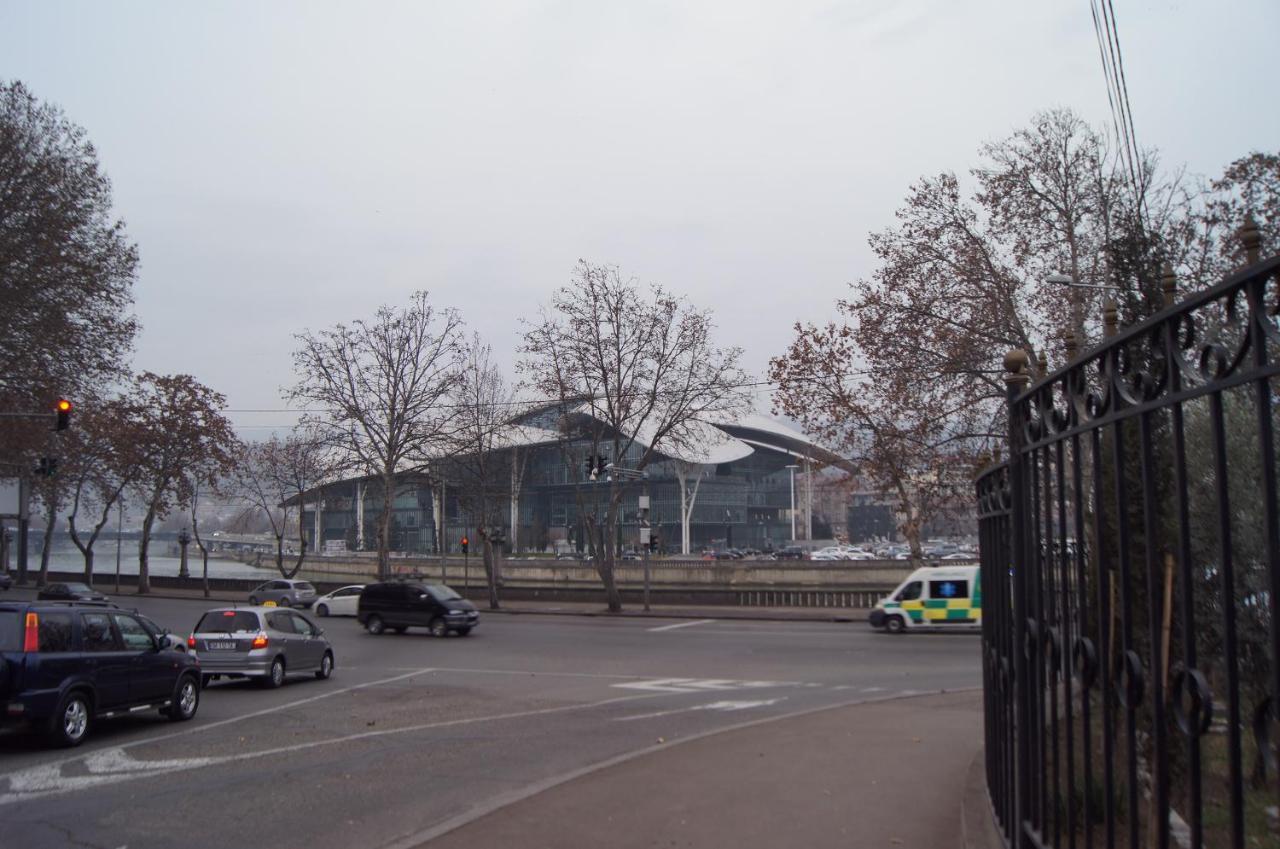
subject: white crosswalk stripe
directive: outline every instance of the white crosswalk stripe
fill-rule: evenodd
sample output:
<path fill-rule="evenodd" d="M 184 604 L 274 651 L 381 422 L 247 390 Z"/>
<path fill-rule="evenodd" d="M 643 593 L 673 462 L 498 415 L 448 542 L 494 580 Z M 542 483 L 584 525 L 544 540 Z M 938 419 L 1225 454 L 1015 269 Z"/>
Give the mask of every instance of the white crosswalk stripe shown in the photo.
<path fill-rule="evenodd" d="M 662 678 L 635 682 L 622 683 L 611 685 L 618 688 L 651 692 L 682 693 L 698 693 L 703 692 L 805 686 L 799 682 L 779 681 L 719 679 Z"/>

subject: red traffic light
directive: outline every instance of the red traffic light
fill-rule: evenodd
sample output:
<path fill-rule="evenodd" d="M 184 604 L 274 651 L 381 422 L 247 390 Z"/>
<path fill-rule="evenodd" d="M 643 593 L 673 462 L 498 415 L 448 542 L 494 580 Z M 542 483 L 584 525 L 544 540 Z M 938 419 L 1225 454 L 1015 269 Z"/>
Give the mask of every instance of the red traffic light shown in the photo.
<path fill-rule="evenodd" d="M 55 403 L 55 411 L 56 419 L 55 430 L 59 431 L 66 430 L 69 426 L 69 422 L 70 414 L 73 408 L 72 403 L 66 399 L 58 399 Z"/>
<path fill-rule="evenodd" d="M 461 547 L 463 554 L 468 553 L 469 540 L 467 536 L 463 536 L 461 539 Z"/>

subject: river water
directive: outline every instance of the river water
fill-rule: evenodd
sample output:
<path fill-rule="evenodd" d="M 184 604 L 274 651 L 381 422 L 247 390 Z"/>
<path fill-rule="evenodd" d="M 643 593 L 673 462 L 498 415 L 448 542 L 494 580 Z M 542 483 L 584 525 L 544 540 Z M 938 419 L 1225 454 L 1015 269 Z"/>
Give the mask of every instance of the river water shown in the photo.
<path fill-rule="evenodd" d="M 266 580 L 278 574 L 274 568 L 274 562 L 264 556 L 264 567 L 258 567 L 210 555 L 208 575 L 212 578 L 242 578 Z M 149 549 L 149 574 L 160 576 L 175 576 L 179 574 L 180 558 L 170 551 L 170 544 L 165 541 L 153 541 Z M 55 545 L 50 552 L 50 571 L 83 573 L 84 559 L 74 544 L 68 543 Z M 116 540 L 100 540 L 94 549 L 94 572 L 96 582 L 116 575 Z M 136 575 L 138 571 L 138 542 L 134 540 L 121 540 L 119 570 L 121 575 Z M 192 577 L 201 577 L 203 566 L 199 550 L 193 543 L 188 550 L 188 568 Z M 28 569 L 30 573 L 38 572 L 40 567 L 40 554 L 33 550 L 28 557 Z M 10 571 L 17 574 L 16 544 L 10 552 Z"/>

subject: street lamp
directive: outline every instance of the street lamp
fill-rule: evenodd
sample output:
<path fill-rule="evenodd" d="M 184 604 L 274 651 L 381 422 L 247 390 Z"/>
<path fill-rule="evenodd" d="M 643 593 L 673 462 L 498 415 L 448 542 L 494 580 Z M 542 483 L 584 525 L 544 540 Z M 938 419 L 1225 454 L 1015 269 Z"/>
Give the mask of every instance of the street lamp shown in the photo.
<path fill-rule="evenodd" d="M 188 546 L 191 541 L 191 537 L 186 527 L 183 527 L 178 534 L 177 540 L 180 547 L 180 561 L 179 578 L 184 579 L 189 578 L 187 551 Z"/>
<path fill-rule="evenodd" d="M 1117 291 L 1121 291 L 1121 287 L 1115 285 L 1105 284 L 1088 284 L 1076 282 L 1070 275 L 1062 274 L 1054 274 L 1045 278 L 1045 282 L 1050 284 L 1066 286 L 1072 288 Z"/>
<path fill-rule="evenodd" d="M 791 531 L 790 538 L 792 543 L 796 542 L 795 512 L 795 472 L 799 467 L 795 464 L 791 464 L 786 466 L 790 473 L 790 511 Z"/>

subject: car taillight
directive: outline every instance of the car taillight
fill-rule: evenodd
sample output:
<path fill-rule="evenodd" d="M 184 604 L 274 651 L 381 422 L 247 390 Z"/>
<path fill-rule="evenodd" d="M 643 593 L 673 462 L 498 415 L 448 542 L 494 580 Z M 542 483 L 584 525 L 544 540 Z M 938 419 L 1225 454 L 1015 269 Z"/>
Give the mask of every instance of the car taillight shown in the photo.
<path fill-rule="evenodd" d="M 39 651 L 39 633 L 38 628 L 39 622 L 38 615 L 34 612 L 27 612 L 25 620 L 25 626 L 23 652 L 35 652 Z"/>
<path fill-rule="evenodd" d="M 196 638 L 192 635 L 188 637 L 187 643 L 188 647 L 192 648 L 196 648 Z"/>
<path fill-rule="evenodd" d="M 252 644 L 252 648 L 256 649 L 265 648 L 268 646 L 268 636 L 264 633 L 260 632 L 253 640 Z"/>

